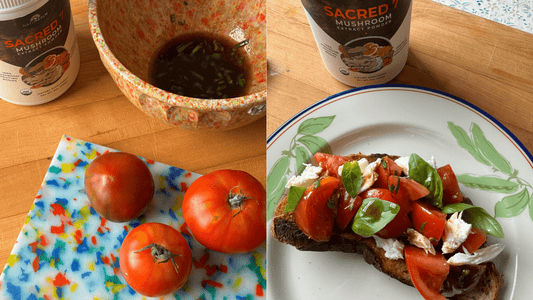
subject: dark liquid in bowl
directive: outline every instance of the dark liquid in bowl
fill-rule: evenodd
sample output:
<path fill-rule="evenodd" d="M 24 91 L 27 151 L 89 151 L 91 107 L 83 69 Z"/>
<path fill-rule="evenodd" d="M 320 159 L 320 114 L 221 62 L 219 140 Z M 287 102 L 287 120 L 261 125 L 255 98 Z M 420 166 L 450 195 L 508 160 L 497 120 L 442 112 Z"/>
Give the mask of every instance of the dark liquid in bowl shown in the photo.
<path fill-rule="evenodd" d="M 202 33 L 196 33 L 178 37 L 163 46 L 154 59 L 150 68 L 150 83 L 159 88 L 175 94 L 196 98 L 213 99 L 233 98 L 246 95 L 248 90 L 251 76 L 248 54 L 243 50 L 249 40 L 239 43 L 226 36 L 214 36 Z"/>

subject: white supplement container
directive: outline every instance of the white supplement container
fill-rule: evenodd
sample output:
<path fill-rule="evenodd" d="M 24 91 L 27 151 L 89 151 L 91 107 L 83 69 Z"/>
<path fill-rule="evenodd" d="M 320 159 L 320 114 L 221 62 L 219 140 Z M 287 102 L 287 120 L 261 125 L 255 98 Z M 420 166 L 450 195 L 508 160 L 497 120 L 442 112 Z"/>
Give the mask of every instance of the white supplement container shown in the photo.
<path fill-rule="evenodd" d="M 344 84 L 356 87 L 385 83 L 397 76 L 404 67 L 407 59 L 408 50 L 412 0 L 301 0 L 303 5 L 324 64 L 332 76 Z"/>
<path fill-rule="evenodd" d="M 78 73 L 80 64 L 79 52 L 69 0 L 0 0 L 0 99 L 19 105 L 38 105 L 54 100 L 65 92 L 73 83 Z"/>

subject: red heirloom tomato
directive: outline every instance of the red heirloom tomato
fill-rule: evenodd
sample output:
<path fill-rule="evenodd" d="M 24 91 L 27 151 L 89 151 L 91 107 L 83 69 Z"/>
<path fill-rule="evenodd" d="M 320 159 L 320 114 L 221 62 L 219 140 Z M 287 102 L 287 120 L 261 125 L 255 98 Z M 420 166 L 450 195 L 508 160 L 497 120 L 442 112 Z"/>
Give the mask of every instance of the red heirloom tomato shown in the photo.
<path fill-rule="evenodd" d="M 376 234 L 380 237 L 385 238 L 395 238 L 399 236 L 405 232 L 407 228 L 412 227 L 412 223 L 408 216 L 408 213 L 410 209 L 410 204 L 408 200 L 401 202 L 395 199 L 392 194 L 388 189 L 376 188 L 372 188 L 360 194 L 363 199 L 370 198 L 377 198 L 391 202 L 400 205 L 400 211 L 395 218 Z"/>
<path fill-rule="evenodd" d="M 150 171 L 146 164 L 138 157 L 129 153 L 119 152 L 109 152 L 99 156 L 91 162 L 85 172 L 85 178 L 84 182 L 87 196 L 92 206 L 101 217 L 114 222 L 126 222 L 134 219 L 143 213 L 154 195 L 154 182 Z"/>
<path fill-rule="evenodd" d="M 338 226 L 343 231 L 347 226 L 353 219 L 360 207 L 363 201 L 362 197 L 358 195 L 353 199 L 344 189 L 342 189 L 343 195 L 338 204 L 338 208 L 337 213 L 336 222 Z"/>
<path fill-rule="evenodd" d="M 415 201 L 428 195 L 429 195 L 430 191 L 426 187 L 410 178 L 394 176 L 394 175 L 388 178 L 389 189 L 395 199 L 407 199 L 410 201 Z"/>
<path fill-rule="evenodd" d="M 437 244 L 441 238 L 446 224 L 446 219 L 447 215 L 443 213 L 439 209 L 428 204 L 424 202 L 419 201 L 415 201 L 413 204 L 413 211 L 411 212 L 411 216 L 414 228 L 432 241 L 433 244 Z"/>
<path fill-rule="evenodd" d="M 205 247 L 212 250 L 225 253 L 243 253 L 252 251 L 261 245 L 266 240 L 266 192 L 262 184 L 251 175 L 243 171 L 225 169 L 212 172 L 195 180 L 186 191 L 183 202 L 183 215 L 190 231 L 196 240 Z"/>
<path fill-rule="evenodd" d="M 404 170 L 393 160 L 388 156 L 382 158 L 380 163 L 377 168 L 378 177 L 376 181 L 372 187 L 379 188 L 389 188 L 389 179 L 388 181 L 389 176 L 400 176 Z"/>
<path fill-rule="evenodd" d="M 166 295 L 175 292 L 184 285 L 188 278 L 192 269 L 192 260 L 191 251 L 185 238 L 175 229 L 167 225 L 159 223 L 144 223 L 135 228 L 127 235 L 122 244 L 119 257 L 120 269 L 126 281 L 131 288 L 142 295 L 150 297 L 157 297 Z"/>
<path fill-rule="evenodd" d="M 316 241 L 328 241 L 332 235 L 335 222 L 335 216 L 333 211 L 333 207 L 328 206 L 328 202 L 335 190 L 338 186 L 340 181 L 336 177 L 331 176 L 320 179 L 318 186 L 312 185 L 307 188 L 297 205 L 294 211 L 294 215 L 295 221 L 299 228 L 310 238 Z"/>
<path fill-rule="evenodd" d="M 440 294 L 441 288 L 449 272 L 450 267 L 446 259 L 443 254 L 438 252 L 434 255 L 428 253 L 423 249 L 409 245 L 404 247 L 405 260 L 409 274 L 414 285 L 422 296 L 427 300 L 447 300 L 444 296 Z"/>
<path fill-rule="evenodd" d="M 472 253 L 476 251 L 484 244 L 487 239 L 487 235 L 482 229 L 476 228 L 472 228 L 470 233 L 467 238 L 459 248 L 461 252 L 462 251 L 464 246 L 469 253 Z"/>
<path fill-rule="evenodd" d="M 454 203 L 458 203 L 463 201 L 463 197 L 459 187 L 458 181 L 454 172 L 449 164 L 436 169 L 442 181 L 443 187 L 443 205 L 446 205 Z"/>
<path fill-rule="evenodd" d="M 338 174 L 338 170 L 340 166 L 344 165 L 344 163 L 348 161 L 348 158 L 338 155 L 333 155 L 325 153 L 321 153 L 319 152 L 314 155 L 315 160 L 318 162 L 319 166 L 323 168 L 324 169 L 328 170 L 330 175 L 338 178 L 342 177 Z"/>

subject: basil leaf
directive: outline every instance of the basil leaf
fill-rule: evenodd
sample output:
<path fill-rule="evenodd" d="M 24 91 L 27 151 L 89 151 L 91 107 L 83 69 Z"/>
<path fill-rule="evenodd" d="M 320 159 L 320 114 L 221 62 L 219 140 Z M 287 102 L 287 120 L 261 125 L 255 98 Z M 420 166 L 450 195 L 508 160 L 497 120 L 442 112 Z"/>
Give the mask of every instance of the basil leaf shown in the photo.
<path fill-rule="evenodd" d="M 442 182 L 438 173 L 431 165 L 416 154 L 413 153 L 409 159 L 409 177 L 419 183 L 425 186 L 430 192 L 432 200 L 431 204 L 438 207 L 442 207 L 443 187 Z"/>
<path fill-rule="evenodd" d="M 293 211 L 296 207 L 299 201 L 303 195 L 306 189 L 307 188 L 295 186 L 290 186 L 289 191 L 286 206 L 285 204 L 284 213 L 288 212 Z"/>
<path fill-rule="evenodd" d="M 481 229 L 486 233 L 499 238 L 504 238 L 505 236 L 502 228 L 498 221 L 493 217 L 484 209 L 480 207 L 475 206 L 464 203 L 456 203 L 448 205 L 443 208 L 442 212 L 448 214 L 452 213 L 459 212 L 466 210 L 470 213 L 472 226 Z"/>
<path fill-rule="evenodd" d="M 424 222 L 420 227 L 420 231 L 418 232 L 422 233 L 424 228 L 427 223 L 428 222 Z"/>
<path fill-rule="evenodd" d="M 363 182 L 362 173 L 359 165 L 357 161 L 349 161 L 344 163 L 341 176 L 342 177 L 342 181 L 346 190 L 351 197 L 355 198 L 359 192 Z"/>
<path fill-rule="evenodd" d="M 320 180 L 316 180 L 314 184 L 314 188 L 316 189 L 320 187 Z"/>
<path fill-rule="evenodd" d="M 451 214 L 456 212 L 460 212 L 463 211 L 467 209 L 474 208 L 475 206 L 469 204 L 463 203 L 453 203 L 455 204 L 450 204 L 444 207 L 443 206 L 442 213 L 449 214 Z"/>
<path fill-rule="evenodd" d="M 385 227 L 390 222 L 393 220 L 400 210 L 400 206 L 394 203 L 376 198 L 366 198 L 359 209 L 354 218 L 354 221 L 352 225 L 352 230 L 357 234 L 364 237 L 370 237 Z"/>

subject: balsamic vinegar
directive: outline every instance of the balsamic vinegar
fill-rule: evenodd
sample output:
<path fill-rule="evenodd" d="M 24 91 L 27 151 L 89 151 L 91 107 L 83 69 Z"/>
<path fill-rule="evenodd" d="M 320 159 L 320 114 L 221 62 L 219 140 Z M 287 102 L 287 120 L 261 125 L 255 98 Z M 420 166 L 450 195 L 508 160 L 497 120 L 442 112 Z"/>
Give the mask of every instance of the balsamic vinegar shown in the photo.
<path fill-rule="evenodd" d="M 203 33 L 195 33 L 178 37 L 164 45 L 157 54 L 150 68 L 150 83 L 157 87 L 172 93 L 195 98 L 212 99 L 234 98 L 246 95 L 252 73 L 248 55 L 243 47 L 248 44 L 248 40 L 238 43 L 226 36 L 214 36 Z"/>

